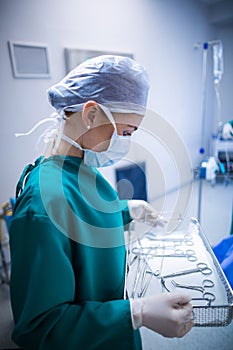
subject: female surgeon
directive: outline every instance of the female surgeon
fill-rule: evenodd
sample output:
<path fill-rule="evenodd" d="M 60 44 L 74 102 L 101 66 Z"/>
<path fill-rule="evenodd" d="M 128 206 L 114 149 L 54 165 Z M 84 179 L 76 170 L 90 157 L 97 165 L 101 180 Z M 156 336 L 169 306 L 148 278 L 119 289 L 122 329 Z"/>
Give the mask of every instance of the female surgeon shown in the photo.
<path fill-rule="evenodd" d="M 113 164 L 127 154 L 132 133 L 138 128 L 145 112 L 149 86 L 145 68 L 130 58 L 107 55 L 88 60 L 73 70 L 61 81 L 48 90 L 49 102 L 56 111 L 53 115 L 58 125 L 55 133 L 47 132 L 47 138 L 53 134 L 50 145 L 43 156 L 25 168 L 17 186 L 17 198 L 10 230 L 11 257 L 12 261 L 11 280 L 11 300 L 15 324 L 12 337 L 16 344 L 25 349 L 71 350 L 78 349 L 122 350 L 141 349 L 140 327 L 144 326 L 167 337 L 182 337 L 193 327 L 191 299 L 186 295 L 161 294 L 140 299 L 124 300 L 123 296 L 124 286 L 125 262 L 124 226 L 132 220 L 150 220 L 159 223 L 158 213 L 147 202 L 119 200 L 117 194 L 96 168 Z"/>

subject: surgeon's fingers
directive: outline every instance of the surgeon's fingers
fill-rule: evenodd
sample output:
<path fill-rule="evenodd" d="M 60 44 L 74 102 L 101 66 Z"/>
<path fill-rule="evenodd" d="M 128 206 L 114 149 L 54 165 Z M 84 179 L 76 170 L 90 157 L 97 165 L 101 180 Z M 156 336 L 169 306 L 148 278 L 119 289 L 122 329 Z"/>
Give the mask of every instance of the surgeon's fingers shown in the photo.
<path fill-rule="evenodd" d="M 179 319 L 180 325 L 177 337 L 182 337 L 187 333 L 190 331 L 194 324 L 193 319 L 193 307 L 191 303 L 190 304 L 191 298 L 189 295 L 185 294 L 180 294 L 176 295 L 173 295 L 174 299 L 173 300 L 173 306 L 178 315 L 179 315 Z"/>
<path fill-rule="evenodd" d="M 192 328 L 194 324 L 194 321 L 192 320 L 190 320 L 184 324 L 181 328 L 179 333 L 178 338 L 180 338 L 187 334 Z"/>
<path fill-rule="evenodd" d="M 184 293 L 177 294 L 179 293 L 175 294 L 171 294 L 171 300 L 175 308 L 181 308 L 187 305 L 191 305 L 190 302 L 192 299 L 193 298 L 189 295 Z"/>

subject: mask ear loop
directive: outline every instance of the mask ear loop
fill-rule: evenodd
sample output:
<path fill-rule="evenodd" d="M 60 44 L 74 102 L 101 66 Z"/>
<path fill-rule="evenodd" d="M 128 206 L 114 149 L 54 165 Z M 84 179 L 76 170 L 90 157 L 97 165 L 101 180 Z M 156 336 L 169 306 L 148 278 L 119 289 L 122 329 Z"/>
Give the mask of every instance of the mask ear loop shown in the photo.
<path fill-rule="evenodd" d="M 53 123 L 52 127 L 46 129 L 39 137 L 36 144 L 37 149 L 40 142 L 42 138 L 47 145 L 54 137 L 55 142 L 52 148 L 52 154 L 55 154 L 61 141 L 62 136 L 67 117 L 66 116 L 63 110 L 62 112 L 54 112 L 48 117 L 41 120 L 32 127 L 28 132 L 24 133 L 15 133 L 15 137 L 27 136 L 31 135 L 38 127 L 48 122 Z"/>
<path fill-rule="evenodd" d="M 57 132 L 57 134 L 55 134 L 55 140 L 54 144 L 52 148 L 52 154 L 54 155 L 56 153 L 61 141 L 63 135 L 64 127 L 65 126 L 67 117 L 66 116 L 63 110 L 62 120 L 61 118 L 59 121 L 59 126 Z"/>
<path fill-rule="evenodd" d="M 115 131 L 117 132 L 116 123 L 111 112 L 110 111 L 107 107 L 101 104 L 98 104 L 99 106 L 105 114 L 113 126 Z"/>

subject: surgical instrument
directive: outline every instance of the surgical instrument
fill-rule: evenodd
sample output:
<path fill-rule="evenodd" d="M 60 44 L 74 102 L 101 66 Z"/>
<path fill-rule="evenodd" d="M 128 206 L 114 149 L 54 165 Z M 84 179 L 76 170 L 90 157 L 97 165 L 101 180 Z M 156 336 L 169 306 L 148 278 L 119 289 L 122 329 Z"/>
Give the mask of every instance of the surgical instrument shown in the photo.
<path fill-rule="evenodd" d="M 199 272 L 203 274 L 204 275 L 208 275 L 212 274 L 212 272 L 211 267 L 210 269 L 206 263 L 204 263 L 201 262 L 197 264 L 195 269 L 190 269 L 182 271 L 176 272 L 163 276 L 164 280 L 166 278 L 171 278 L 185 275 Z M 158 271 L 153 272 L 149 271 L 146 272 L 151 273 L 155 276 L 159 276 L 160 274 L 160 272 Z"/>
<path fill-rule="evenodd" d="M 149 244 L 148 246 L 146 246 L 140 245 L 141 248 L 145 248 L 149 250 L 149 249 L 164 250 L 175 250 L 180 248 L 177 248 L 177 246 L 181 247 L 181 244 L 165 245 L 162 241 L 161 244 L 162 245 L 156 244 L 155 245 L 151 243 L 151 246 L 150 243 L 151 242 L 145 242 Z M 132 251 L 136 251 L 135 250 L 134 248 L 138 248 L 136 247 L 132 248 Z"/>
<path fill-rule="evenodd" d="M 157 248 L 151 247 L 143 247 L 141 248 L 135 247 L 132 249 L 132 253 L 140 256 L 157 257 L 162 257 L 166 258 L 170 257 L 177 258 L 187 258 L 188 260 L 193 262 L 197 260 L 196 256 L 195 255 L 195 251 L 193 250 L 188 250 L 184 251 L 179 249 L 175 249 L 173 253 L 165 254 L 167 253 L 163 254 L 158 253 L 158 252 Z"/>
<path fill-rule="evenodd" d="M 136 293 L 136 290 L 139 282 L 143 267 L 143 265 L 141 263 L 141 258 L 139 258 L 138 261 L 137 273 L 136 273 L 134 281 L 132 291 L 131 296 L 133 299 Z"/>
<path fill-rule="evenodd" d="M 170 291 L 167 287 L 164 279 L 163 278 L 162 276 L 161 279 L 162 280 L 160 280 L 163 288 L 168 292 L 170 293 Z"/>
<path fill-rule="evenodd" d="M 140 289 L 138 293 L 137 292 L 137 296 L 141 296 L 142 293 L 144 293 L 145 285 L 143 288 L 143 284 L 146 277 L 146 272 L 148 267 L 147 260 L 148 257 L 146 256 L 142 257 L 138 257 L 138 261 L 137 272 L 134 281 L 131 296 L 133 298 L 135 297 L 137 289 L 138 289 L 139 283 L 140 281 Z M 148 287 L 147 285 L 146 290 Z"/>
<path fill-rule="evenodd" d="M 184 288 L 201 292 L 202 294 L 202 298 L 192 298 L 192 300 L 204 300 L 208 301 L 208 305 L 210 305 L 213 300 L 214 302 L 216 298 L 214 294 L 209 292 L 205 292 L 205 288 L 210 288 L 214 286 L 214 284 L 212 280 L 206 279 L 202 281 L 202 286 L 186 285 L 182 285 L 178 283 L 173 280 L 171 282 L 175 287 Z M 162 285 L 166 287 L 164 281 L 163 281 Z"/>
<path fill-rule="evenodd" d="M 126 247 L 125 263 L 125 273 L 124 288 L 123 297 L 125 301 L 127 298 L 127 282 L 129 271 L 129 251 Z"/>
<path fill-rule="evenodd" d="M 192 301 L 199 301 L 201 300 L 206 301 L 208 302 L 208 306 L 210 306 L 213 300 L 214 302 L 216 298 L 214 294 L 212 293 L 206 292 L 202 294 L 202 297 L 198 298 L 192 298 Z M 167 287 L 164 279 L 162 277 L 161 279 L 161 283 L 165 290 L 169 293 L 171 293 L 171 292 Z"/>
<path fill-rule="evenodd" d="M 176 238 L 164 237 L 158 238 L 157 236 L 150 232 L 147 232 L 144 236 L 143 238 L 146 238 L 152 241 L 161 242 L 172 242 L 178 244 L 176 245 L 180 245 L 183 243 L 188 246 L 193 246 L 194 244 L 193 239 L 192 241 L 192 236 L 189 234 L 185 234 L 183 238 Z"/>
<path fill-rule="evenodd" d="M 176 281 L 172 280 L 171 282 L 175 287 L 189 289 L 202 292 L 203 293 L 205 293 L 205 289 L 214 287 L 214 283 L 213 281 L 209 279 L 205 279 L 204 281 L 203 279 L 202 285 L 188 285 L 177 283 Z"/>
<path fill-rule="evenodd" d="M 192 301 L 198 301 L 203 300 L 208 301 L 208 306 L 212 305 L 211 304 L 211 302 L 215 301 L 216 299 L 215 295 L 211 293 L 207 292 L 206 293 L 205 292 L 201 298 L 192 298 Z"/>
<path fill-rule="evenodd" d="M 161 248 L 172 248 L 180 246 L 182 246 L 183 242 L 179 240 L 177 241 L 173 241 L 167 240 L 169 241 L 165 241 L 158 239 L 156 240 L 148 238 L 148 240 L 153 242 L 154 244 L 154 242 L 164 244 L 162 245 L 163 246 L 159 245 L 155 247 Z M 171 244 L 173 245 L 166 245 L 166 243 Z M 150 243 L 149 241 L 148 243 Z M 154 247 L 156 246 L 152 246 Z"/>
<path fill-rule="evenodd" d="M 199 301 L 203 300 L 208 302 L 208 306 L 211 305 L 211 302 L 215 301 L 216 298 L 214 294 L 209 292 L 204 292 L 202 296 L 203 297 L 195 297 L 190 300 L 195 301 Z M 161 277 L 161 283 L 165 290 L 170 293 L 171 292 L 166 285 L 165 281 L 163 277 Z"/>
<path fill-rule="evenodd" d="M 151 276 L 149 277 L 144 285 L 145 286 L 142 286 L 140 291 L 138 293 L 138 297 L 144 297 L 145 294 L 150 284 L 151 278 L 152 280 L 153 275 L 149 275 Z M 145 275 L 143 276 L 146 276 L 146 272 L 145 270 Z M 144 279 L 143 277 L 142 284 L 144 280 Z"/>

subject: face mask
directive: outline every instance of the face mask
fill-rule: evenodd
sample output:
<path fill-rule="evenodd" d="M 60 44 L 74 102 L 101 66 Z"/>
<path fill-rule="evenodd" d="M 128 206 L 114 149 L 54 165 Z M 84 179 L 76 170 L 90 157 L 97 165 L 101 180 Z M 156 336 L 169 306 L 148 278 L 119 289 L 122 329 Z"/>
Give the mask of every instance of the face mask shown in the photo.
<path fill-rule="evenodd" d="M 76 142 L 67 136 L 63 134 L 61 138 L 73 146 L 83 151 L 84 151 L 84 164 L 88 166 L 99 167 L 104 167 L 112 165 L 116 163 L 120 160 L 129 152 L 130 144 L 130 136 L 124 136 L 118 135 L 114 119 L 111 113 L 105 106 L 99 105 L 113 125 L 114 131 L 111 138 L 109 147 L 106 151 L 98 152 L 92 151 L 94 150 L 84 149 Z"/>

